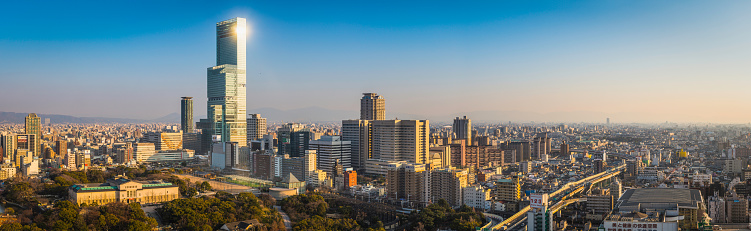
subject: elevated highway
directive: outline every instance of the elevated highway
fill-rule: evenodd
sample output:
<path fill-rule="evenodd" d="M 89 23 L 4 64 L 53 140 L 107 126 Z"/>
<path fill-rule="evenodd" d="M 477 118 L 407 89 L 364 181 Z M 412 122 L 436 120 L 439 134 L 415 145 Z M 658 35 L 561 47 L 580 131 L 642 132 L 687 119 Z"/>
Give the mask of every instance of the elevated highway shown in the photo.
<path fill-rule="evenodd" d="M 555 209 L 554 212 L 557 212 L 569 204 L 580 201 L 587 201 L 583 198 L 573 199 L 568 199 L 580 193 L 589 188 L 590 185 L 601 182 L 619 174 L 625 170 L 626 165 L 622 164 L 608 170 L 582 179 L 574 182 L 569 182 L 559 189 L 551 193 L 549 193 L 550 203 L 556 202 L 551 208 L 551 210 Z M 521 220 L 526 219 L 526 213 L 530 210 L 530 206 L 526 206 L 520 209 L 517 213 L 492 227 L 492 230 L 506 230 Z"/>

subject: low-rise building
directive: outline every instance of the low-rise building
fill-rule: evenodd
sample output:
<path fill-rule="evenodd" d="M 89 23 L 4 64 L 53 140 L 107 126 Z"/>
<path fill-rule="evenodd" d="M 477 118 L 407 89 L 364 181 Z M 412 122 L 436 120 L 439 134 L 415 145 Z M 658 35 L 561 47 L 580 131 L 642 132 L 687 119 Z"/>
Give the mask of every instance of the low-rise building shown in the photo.
<path fill-rule="evenodd" d="M 130 203 L 134 202 L 145 203 L 157 203 L 170 201 L 179 198 L 179 193 L 178 186 L 171 183 L 159 181 L 136 181 L 130 180 L 125 177 L 117 177 L 119 178 L 110 179 L 103 183 L 77 184 L 69 187 L 69 199 L 73 202 L 79 205 L 84 204 L 105 204 L 115 202 L 119 202 Z"/>

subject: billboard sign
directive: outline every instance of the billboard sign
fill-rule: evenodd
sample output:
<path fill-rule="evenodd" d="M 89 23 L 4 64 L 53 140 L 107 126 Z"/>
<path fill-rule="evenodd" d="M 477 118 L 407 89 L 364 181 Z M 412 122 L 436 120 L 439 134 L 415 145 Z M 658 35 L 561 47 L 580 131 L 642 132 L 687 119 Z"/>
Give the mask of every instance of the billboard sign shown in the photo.
<path fill-rule="evenodd" d="M 530 207 L 533 208 L 542 209 L 546 209 L 548 205 L 548 194 L 544 193 L 532 193 L 530 196 Z"/>

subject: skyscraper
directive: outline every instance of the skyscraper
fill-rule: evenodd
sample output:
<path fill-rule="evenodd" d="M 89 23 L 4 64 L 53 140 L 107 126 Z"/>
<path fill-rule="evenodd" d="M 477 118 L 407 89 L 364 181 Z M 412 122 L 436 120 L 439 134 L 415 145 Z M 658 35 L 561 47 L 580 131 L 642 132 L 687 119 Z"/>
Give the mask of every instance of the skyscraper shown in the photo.
<path fill-rule="evenodd" d="M 360 120 L 385 120 L 385 99 L 381 96 L 374 93 L 363 93 L 363 97 L 361 99 L 361 113 Z"/>
<path fill-rule="evenodd" d="M 192 133 L 194 128 L 193 121 L 193 104 L 192 97 L 182 97 L 181 104 L 181 128 L 184 134 L 185 133 Z"/>
<path fill-rule="evenodd" d="M 467 141 L 466 143 L 469 147 L 469 145 L 473 145 L 472 140 L 472 128 L 471 119 L 468 119 L 465 115 L 463 118 L 457 117 L 454 120 L 452 128 L 456 139 L 466 139 Z"/>
<path fill-rule="evenodd" d="M 260 114 L 249 114 L 250 117 L 247 120 L 247 140 L 249 144 L 253 140 L 258 140 L 262 139 L 265 134 L 267 133 L 267 129 L 266 118 L 262 118 Z"/>
<path fill-rule="evenodd" d="M 208 117 L 211 124 L 209 131 L 212 135 L 218 135 L 222 142 L 236 142 L 241 146 L 247 146 L 246 99 L 246 18 L 234 18 L 216 23 L 217 43 L 216 66 L 207 69 L 207 95 L 208 99 L 207 106 Z"/>
<path fill-rule="evenodd" d="M 40 145 L 41 133 L 41 118 L 34 113 L 30 113 L 25 119 L 25 134 L 34 134 L 34 147 L 29 147 L 29 150 L 32 151 L 34 156 L 39 156 Z"/>

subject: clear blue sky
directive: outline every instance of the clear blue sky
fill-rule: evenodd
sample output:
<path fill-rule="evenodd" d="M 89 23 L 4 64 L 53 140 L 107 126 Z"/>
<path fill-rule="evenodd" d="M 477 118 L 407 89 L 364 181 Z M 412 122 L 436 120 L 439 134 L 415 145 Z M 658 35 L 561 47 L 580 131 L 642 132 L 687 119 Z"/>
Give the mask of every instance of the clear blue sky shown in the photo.
<path fill-rule="evenodd" d="M 0 9 L 0 111 L 26 112 L 130 118 L 154 118 L 178 111 L 180 96 L 194 96 L 196 115 L 205 115 L 206 68 L 215 64 L 215 22 L 235 17 L 246 17 L 251 25 L 248 46 L 248 108 L 294 109 L 314 106 L 340 110 L 357 110 L 361 92 L 376 92 L 386 97 L 388 112 L 430 115 L 493 110 L 541 113 L 570 112 L 596 112 L 621 117 L 620 121 L 666 121 L 751 122 L 750 60 L 751 56 L 751 1 L 590 1 L 487 1 L 483 2 L 393 1 L 218 1 L 102 1 L 80 2 L 56 1 L 6 1 Z"/>

